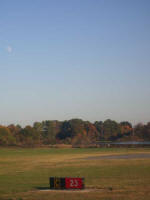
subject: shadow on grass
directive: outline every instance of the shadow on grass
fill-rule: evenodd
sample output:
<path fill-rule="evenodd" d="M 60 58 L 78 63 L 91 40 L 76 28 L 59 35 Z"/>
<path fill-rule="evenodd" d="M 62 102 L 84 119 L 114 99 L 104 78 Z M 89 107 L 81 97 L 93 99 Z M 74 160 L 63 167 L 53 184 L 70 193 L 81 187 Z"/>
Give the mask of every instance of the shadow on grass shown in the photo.
<path fill-rule="evenodd" d="M 38 190 L 50 190 L 50 187 L 34 187 Z"/>

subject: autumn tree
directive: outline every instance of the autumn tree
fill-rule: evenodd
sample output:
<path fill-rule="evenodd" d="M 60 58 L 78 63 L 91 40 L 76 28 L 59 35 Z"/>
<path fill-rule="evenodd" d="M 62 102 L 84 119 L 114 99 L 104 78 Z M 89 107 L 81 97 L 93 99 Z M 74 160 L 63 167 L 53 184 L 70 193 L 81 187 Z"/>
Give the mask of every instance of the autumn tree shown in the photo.
<path fill-rule="evenodd" d="M 16 143 L 16 139 L 12 134 L 9 129 L 10 128 L 8 128 L 4 126 L 0 126 L 0 145 L 15 145 Z"/>

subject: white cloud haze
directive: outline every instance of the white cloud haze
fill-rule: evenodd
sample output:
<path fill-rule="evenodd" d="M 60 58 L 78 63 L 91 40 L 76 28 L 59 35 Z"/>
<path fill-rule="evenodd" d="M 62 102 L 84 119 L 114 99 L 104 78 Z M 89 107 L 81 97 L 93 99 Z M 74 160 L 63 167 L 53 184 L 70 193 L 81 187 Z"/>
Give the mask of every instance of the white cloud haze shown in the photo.
<path fill-rule="evenodd" d="M 8 53 L 12 53 L 12 47 L 10 45 L 6 47 L 6 49 Z"/>

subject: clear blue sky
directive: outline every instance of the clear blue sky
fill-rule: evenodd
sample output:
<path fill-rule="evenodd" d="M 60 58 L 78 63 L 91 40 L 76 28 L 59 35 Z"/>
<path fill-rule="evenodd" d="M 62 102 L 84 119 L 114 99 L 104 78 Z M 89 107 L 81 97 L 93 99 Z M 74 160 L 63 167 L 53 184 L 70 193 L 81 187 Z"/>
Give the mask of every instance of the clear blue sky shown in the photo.
<path fill-rule="evenodd" d="M 0 124 L 6 125 L 12 123 L 24 125 L 31 124 L 35 121 L 50 120 L 54 119 L 63 120 L 74 118 L 80 118 L 91 121 L 104 120 L 110 118 L 119 122 L 126 120 L 130 121 L 134 124 L 140 122 L 145 123 L 150 120 L 150 0 L 40 0 L 26 0 L 22 1 L 18 0 L 0 0 Z"/>

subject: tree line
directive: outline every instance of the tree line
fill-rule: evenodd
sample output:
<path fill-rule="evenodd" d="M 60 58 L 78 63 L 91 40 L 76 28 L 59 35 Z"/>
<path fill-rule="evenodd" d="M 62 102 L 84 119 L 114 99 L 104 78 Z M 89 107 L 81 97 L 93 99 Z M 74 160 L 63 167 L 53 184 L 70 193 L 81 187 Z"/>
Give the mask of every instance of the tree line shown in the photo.
<path fill-rule="evenodd" d="M 131 123 L 127 121 L 121 122 L 119 123 L 113 120 L 108 119 L 103 122 L 99 121 L 92 123 L 88 121 L 84 121 L 81 119 L 72 119 L 70 120 L 62 121 L 52 120 L 48 120 L 40 122 L 36 122 L 31 126 L 26 126 L 23 128 L 19 125 L 12 124 L 8 126 L 0 126 L 0 145 L 3 146 L 15 145 L 16 146 L 39 146 L 53 144 L 71 144 L 75 145 L 82 144 L 86 145 L 94 143 L 97 141 L 127 141 L 131 140 L 142 141 L 150 141 L 150 121 L 146 124 L 138 124 L 133 127 Z"/>

